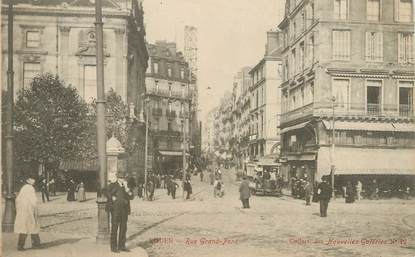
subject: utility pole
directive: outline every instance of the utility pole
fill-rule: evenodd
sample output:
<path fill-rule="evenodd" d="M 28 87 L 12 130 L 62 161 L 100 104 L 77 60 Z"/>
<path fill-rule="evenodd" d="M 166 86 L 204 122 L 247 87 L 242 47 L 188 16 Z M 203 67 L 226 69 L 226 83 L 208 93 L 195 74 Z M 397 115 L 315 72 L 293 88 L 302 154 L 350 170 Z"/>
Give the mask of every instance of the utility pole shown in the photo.
<path fill-rule="evenodd" d="M 104 81 L 104 68 L 103 37 L 103 32 L 102 11 L 101 0 L 95 0 L 95 15 L 96 19 L 95 23 L 96 43 L 96 65 L 97 87 L 97 99 L 96 103 L 97 113 L 97 142 L 99 166 L 99 181 L 101 190 L 106 187 L 107 179 L 107 167 L 106 144 L 106 124 L 105 120 L 106 110 L 105 92 Z M 105 194 L 100 194 L 100 196 L 97 200 L 98 210 L 98 232 L 96 238 L 97 243 L 108 243 L 109 227 L 109 214 L 105 209 L 107 201 Z"/>
<path fill-rule="evenodd" d="M 330 164 L 331 172 L 331 179 L 332 191 L 333 197 L 335 197 L 334 184 L 335 166 L 334 158 L 335 144 L 335 103 L 336 99 L 334 96 L 331 98 L 332 106 L 332 138 L 330 156 L 330 160 L 331 166 Z"/>
<path fill-rule="evenodd" d="M 185 127 L 186 123 L 186 118 L 184 114 L 183 113 L 182 130 L 183 136 L 183 140 L 182 145 L 183 143 L 182 152 L 182 158 L 183 171 L 182 176 L 183 190 L 183 199 L 184 197 L 184 184 L 186 177 L 186 173 L 185 169 L 186 163 L 186 131 Z"/>
<path fill-rule="evenodd" d="M 13 232 L 14 228 L 14 224 L 16 212 L 15 206 L 14 183 L 14 158 L 13 143 L 14 139 L 13 134 L 13 116 L 14 94 L 14 82 L 13 59 L 13 1 L 9 0 L 8 5 L 8 59 L 7 82 L 7 103 L 6 122 L 7 126 L 6 131 L 6 163 L 7 185 L 7 192 L 5 198 L 5 209 L 2 224 L 2 232 Z"/>
<path fill-rule="evenodd" d="M 148 176 L 147 165 L 148 147 L 148 128 L 149 124 L 148 106 L 146 102 L 147 99 L 144 99 L 143 102 L 143 108 L 145 108 L 146 121 L 145 122 L 145 141 L 144 160 L 144 185 L 145 195 L 145 199 L 148 200 L 148 193 L 147 186 Z"/>

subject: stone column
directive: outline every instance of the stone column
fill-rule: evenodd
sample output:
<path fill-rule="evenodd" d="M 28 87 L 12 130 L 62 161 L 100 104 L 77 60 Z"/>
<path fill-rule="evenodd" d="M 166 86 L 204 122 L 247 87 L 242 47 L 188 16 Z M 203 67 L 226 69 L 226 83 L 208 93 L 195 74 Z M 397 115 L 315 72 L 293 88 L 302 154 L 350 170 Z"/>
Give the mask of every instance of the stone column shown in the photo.
<path fill-rule="evenodd" d="M 61 26 L 60 28 L 59 26 L 60 32 L 60 47 L 59 51 L 60 53 L 59 68 L 59 72 L 60 76 L 65 82 L 69 82 L 69 78 L 70 74 L 68 72 L 70 68 L 68 65 L 69 45 L 69 36 L 70 30 L 71 28 L 67 26 Z"/>

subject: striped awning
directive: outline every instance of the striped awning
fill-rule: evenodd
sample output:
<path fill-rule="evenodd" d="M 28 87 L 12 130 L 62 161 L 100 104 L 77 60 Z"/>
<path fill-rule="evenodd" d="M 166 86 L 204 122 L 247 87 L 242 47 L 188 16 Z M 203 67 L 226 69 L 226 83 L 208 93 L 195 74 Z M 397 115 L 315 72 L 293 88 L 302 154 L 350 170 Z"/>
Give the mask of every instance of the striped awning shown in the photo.
<path fill-rule="evenodd" d="M 349 175 L 360 174 L 365 175 L 369 174 L 384 175 L 415 175 L 415 149 L 380 149 L 336 147 L 333 155 L 335 170 L 335 175 Z M 318 152 L 317 169 L 320 176 L 330 174 L 330 147 L 321 147 Z"/>
<path fill-rule="evenodd" d="M 395 129 L 392 125 L 391 123 L 371 122 L 367 122 L 345 121 L 335 121 L 334 128 L 337 130 L 347 130 L 368 131 L 391 131 L 391 132 L 395 131 Z M 330 121 L 323 121 L 324 126 L 327 130 L 331 130 L 332 128 L 332 122 Z"/>
<path fill-rule="evenodd" d="M 303 123 L 302 123 L 288 127 L 281 129 L 280 133 L 286 133 L 286 132 L 295 130 L 300 129 L 305 127 L 309 122 L 305 122 Z"/>
<path fill-rule="evenodd" d="M 81 159 L 77 160 L 64 160 L 60 162 L 59 169 L 62 170 L 66 170 L 85 171 L 98 171 L 99 169 L 98 159 Z"/>

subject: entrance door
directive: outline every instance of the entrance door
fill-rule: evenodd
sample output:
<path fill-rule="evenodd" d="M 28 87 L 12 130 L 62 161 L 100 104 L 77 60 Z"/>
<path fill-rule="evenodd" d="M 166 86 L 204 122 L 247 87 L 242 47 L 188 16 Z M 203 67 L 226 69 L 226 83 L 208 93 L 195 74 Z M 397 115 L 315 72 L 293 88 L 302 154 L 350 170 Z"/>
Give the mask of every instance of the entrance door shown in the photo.
<path fill-rule="evenodd" d="M 372 81 L 367 87 L 367 113 L 370 115 L 379 115 L 381 111 L 381 82 L 376 81 Z"/>

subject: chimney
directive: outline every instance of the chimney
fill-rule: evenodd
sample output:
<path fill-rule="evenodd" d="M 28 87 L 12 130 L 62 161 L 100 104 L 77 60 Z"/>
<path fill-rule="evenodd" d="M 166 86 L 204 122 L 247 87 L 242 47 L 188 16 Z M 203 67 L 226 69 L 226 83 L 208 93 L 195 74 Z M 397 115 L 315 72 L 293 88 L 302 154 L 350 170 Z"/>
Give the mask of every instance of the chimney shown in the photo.
<path fill-rule="evenodd" d="M 278 31 L 268 31 L 267 34 L 266 54 L 267 55 L 271 53 L 275 50 L 279 48 L 281 44 L 281 33 Z"/>

